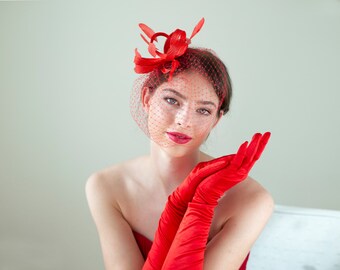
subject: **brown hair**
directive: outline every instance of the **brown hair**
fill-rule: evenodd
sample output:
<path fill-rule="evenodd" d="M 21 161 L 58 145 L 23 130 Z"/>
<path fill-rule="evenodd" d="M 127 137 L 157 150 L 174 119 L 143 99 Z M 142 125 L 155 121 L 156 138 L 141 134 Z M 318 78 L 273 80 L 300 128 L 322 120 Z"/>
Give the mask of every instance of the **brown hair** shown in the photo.
<path fill-rule="evenodd" d="M 198 72 L 205 76 L 211 83 L 221 103 L 218 112 L 222 111 L 224 115 L 228 112 L 232 95 L 232 86 L 230 77 L 227 69 L 225 65 L 217 55 L 212 50 L 200 48 L 188 48 L 184 54 L 176 59 L 180 64 L 173 75 L 175 76 L 180 73 L 190 69 Z M 155 89 L 169 78 L 169 73 L 163 73 L 160 67 L 149 73 L 148 78 L 144 81 L 143 87 L 147 87 L 150 89 Z M 169 62 L 167 67 L 171 68 L 171 62 Z"/>

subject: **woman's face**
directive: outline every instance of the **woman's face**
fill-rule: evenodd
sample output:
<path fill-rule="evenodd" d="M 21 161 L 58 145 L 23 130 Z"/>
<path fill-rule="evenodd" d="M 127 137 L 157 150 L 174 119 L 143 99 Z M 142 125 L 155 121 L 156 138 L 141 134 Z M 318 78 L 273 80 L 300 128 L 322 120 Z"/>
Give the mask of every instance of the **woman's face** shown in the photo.
<path fill-rule="evenodd" d="M 187 71 L 177 75 L 169 82 L 165 82 L 158 87 L 152 94 L 146 89 L 143 95 L 144 105 L 148 113 L 148 128 L 151 139 L 162 147 L 171 148 L 175 148 L 184 153 L 197 150 L 206 139 L 212 129 L 218 121 L 221 115 L 218 112 L 219 100 L 212 85 L 205 77 L 194 71 Z"/>

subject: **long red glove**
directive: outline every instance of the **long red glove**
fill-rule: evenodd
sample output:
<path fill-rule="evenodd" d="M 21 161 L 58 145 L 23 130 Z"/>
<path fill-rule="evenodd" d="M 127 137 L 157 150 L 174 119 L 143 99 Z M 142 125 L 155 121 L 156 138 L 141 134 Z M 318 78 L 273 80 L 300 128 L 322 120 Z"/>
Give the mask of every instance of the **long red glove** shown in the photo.
<path fill-rule="evenodd" d="M 206 162 L 202 162 L 197 165 L 183 182 L 169 197 L 164 210 L 162 213 L 152 246 L 145 263 L 142 270 L 160 270 L 163 264 L 179 226 L 186 211 L 189 203 L 192 199 L 195 193 L 197 186 L 207 177 L 215 173 L 224 167 L 232 159 L 234 155 L 228 155 L 230 156 L 225 156 Z"/>
<path fill-rule="evenodd" d="M 215 207 L 218 203 L 221 196 L 229 189 L 246 178 L 250 170 L 259 158 L 265 147 L 271 134 L 268 132 L 263 135 L 258 133 L 254 135 L 250 145 L 246 142 L 241 145 L 237 153 L 229 163 L 222 169 L 216 173 L 206 178 L 197 188 L 193 200 L 189 203 L 188 208 L 177 232 L 162 268 L 160 269 L 187 269 L 194 270 L 203 269 L 204 259 L 204 254 L 210 229 Z"/>

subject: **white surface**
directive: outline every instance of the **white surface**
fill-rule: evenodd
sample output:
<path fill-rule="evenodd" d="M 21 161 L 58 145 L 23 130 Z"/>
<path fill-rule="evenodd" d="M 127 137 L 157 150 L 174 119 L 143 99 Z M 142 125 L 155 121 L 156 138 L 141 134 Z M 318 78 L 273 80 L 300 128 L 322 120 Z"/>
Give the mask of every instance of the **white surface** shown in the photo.
<path fill-rule="evenodd" d="M 248 265 L 249 270 L 318 270 L 340 270 L 340 211 L 282 206 L 283 205 L 276 205 L 275 210 L 265 229 L 253 247 Z"/>

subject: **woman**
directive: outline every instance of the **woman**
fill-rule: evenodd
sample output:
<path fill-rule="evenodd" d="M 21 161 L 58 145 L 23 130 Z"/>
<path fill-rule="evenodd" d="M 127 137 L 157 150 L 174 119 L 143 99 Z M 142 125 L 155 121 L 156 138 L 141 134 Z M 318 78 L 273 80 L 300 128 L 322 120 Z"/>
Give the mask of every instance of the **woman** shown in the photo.
<path fill-rule="evenodd" d="M 263 151 L 271 133 L 255 134 L 251 142 L 242 144 L 236 154 L 230 155 L 215 159 L 199 149 L 224 114 L 228 112 L 232 90 L 229 76 L 226 68 L 220 59 L 211 50 L 188 47 L 192 39 L 200 30 L 204 22 L 203 18 L 196 27 L 188 40 L 184 31 L 178 29 L 169 35 L 161 32 L 157 33 L 142 23 L 141 28 L 150 39 L 143 37 L 153 58 L 143 58 L 136 49 L 135 62 L 135 72 L 145 74 L 135 81 L 131 102 L 132 115 L 140 127 L 151 139 L 150 154 L 104 169 L 90 176 L 87 182 L 86 190 L 89 206 L 99 234 L 106 269 L 227 269 L 245 269 L 250 249 L 271 215 L 273 207 L 273 200 L 266 190 L 247 174 Z M 164 52 L 160 52 L 153 43 L 160 37 L 165 37 Z"/>

